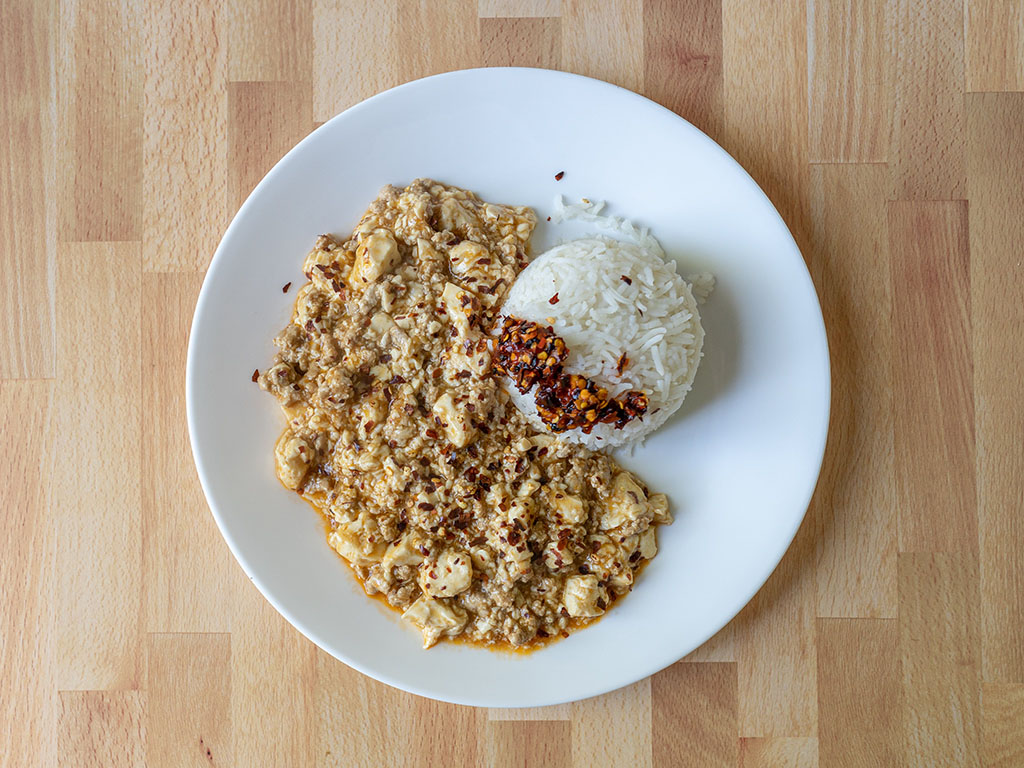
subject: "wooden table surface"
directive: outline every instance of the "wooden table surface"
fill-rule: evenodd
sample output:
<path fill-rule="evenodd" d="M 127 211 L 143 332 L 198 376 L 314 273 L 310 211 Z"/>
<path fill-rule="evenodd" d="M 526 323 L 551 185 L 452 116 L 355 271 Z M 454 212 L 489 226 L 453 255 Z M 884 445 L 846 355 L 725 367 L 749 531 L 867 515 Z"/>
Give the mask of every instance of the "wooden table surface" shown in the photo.
<path fill-rule="evenodd" d="M 6 0 L 0 9 L 0 515 L 0 765 L 371 766 L 1024 766 L 1024 281 L 1024 5 L 1018 0 L 390 0 L 224 0 Z M 821 479 L 804 524 L 780 567 L 750 605 L 709 644 L 650 679 L 596 699 L 539 710 L 489 711 L 434 703 L 378 684 L 322 653 L 277 615 L 246 579 L 217 532 L 196 480 L 186 433 L 183 391 L 186 339 L 203 272 L 233 212 L 268 168 L 315 125 L 383 88 L 433 73 L 483 64 L 559 67 L 615 82 L 665 104 L 710 134 L 752 173 L 789 223 L 815 279 L 830 336 L 834 389 L 831 431 Z"/>

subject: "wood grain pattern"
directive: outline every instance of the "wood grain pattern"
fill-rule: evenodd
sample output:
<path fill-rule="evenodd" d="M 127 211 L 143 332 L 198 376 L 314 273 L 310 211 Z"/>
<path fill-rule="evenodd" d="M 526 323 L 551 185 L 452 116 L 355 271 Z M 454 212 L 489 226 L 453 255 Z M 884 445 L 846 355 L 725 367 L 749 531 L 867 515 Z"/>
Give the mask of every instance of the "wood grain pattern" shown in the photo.
<path fill-rule="evenodd" d="M 239 82 L 230 84 L 228 91 L 230 122 L 228 148 L 230 161 L 229 198 L 234 209 L 238 208 L 260 180 L 287 151 L 312 130 L 310 84 L 298 82 Z"/>
<path fill-rule="evenodd" d="M 906 552 L 975 550 L 977 546 L 976 486 L 974 472 L 975 450 L 970 319 L 969 248 L 967 226 L 967 206 L 961 202 L 899 202 L 890 204 L 889 219 L 895 338 L 895 449 L 899 503 L 900 550 Z"/>
<path fill-rule="evenodd" d="M 227 77 L 229 81 L 312 82 L 312 51 L 309 46 L 313 23 L 312 0 L 230 0 L 225 20 L 227 32 Z"/>
<path fill-rule="evenodd" d="M 652 735 L 651 682 L 650 678 L 611 693 L 572 704 L 572 765 L 580 768 L 603 763 L 613 765 L 652 766 Z"/>
<path fill-rule="evenodd" d="M 1024 685 L 1016 684 L 984 684 L 982 692 L 982 723 L 983 743 L 982 764 L 988 768 L 1013 768 L 1024 764 Z"/>
<path fill-rule="evenodd" d="M 383 762 L 403 768 L 440 765 L 484 765 L 488 752 L 488 740 L 486 710 L 431 701 L 377 683 L 346 667 L 324 653 L 318 652 L 316 662 L 317 722 L 318 732 L 315 750 L 318 765 L 375 766 Z M 381 745 L 402 745 L 400 750 Z"/>
<path fill-rule="evenodd" d="M 899 620 L 905 709 L 903 720 L 905 748 L 910 768 L 950 764 L 969 766 L 980 766 L 980 641 L 978 629 L 978 579 L 977 562 L 973 554 L 906 553 L 900 555 L 899 568 L 901 612 Z"/>
<path fill-rule="evenodd" d="M 315 685 L 316 679 L 316 648 L 292 628 L 258 592 L 237 566 L 230 584 L 233 601 L 231 621 L 230 700 L 230 716 L 232 727 L 232 755 L 237 765 L 274 767 L 287 764 L 310 765 L 314 763 L 316 747 Z"/>
<path fill-rule="evenodd" d="M 887 0 L 841 0 L 837 2 L 811 0 L 808 4 L 808 43 L 810 134 L 810 159 L 816 162 L 885 162 L 888 157 L 890 129 L 890 93 L 891 61 L 887 37 L 891 3 Z"/>
<path fill-rule="evenodd" d="M 643 13 L 642 0 L 608 0 L 599 4 L 582 0 L 564 0 L 562 15 L 562 66 L 568 71 L 608 81 L 635 91 L 642 91 L 644 74 L 643 53 Z"/>
<path fill-rule="evenodd" d="M 227 632 L 230 628 L 231 593 L 223 588 L 237 570 L 207 508 L 192 465 L 183 460 L 190 452 L 186 421 L 183 376 L 186 347 L 180 340 L 187 339 L 202 276 L 188 273 L 143 274 L 141 303 L 142 381 L 142 440 L 141 444 L 143 593 L 146 631 L 151 632 Z"/>
<path fill-rule="evenodd" d="M 53 765 L 56 761 L 55 694 L 52 641 L 53 633 L 52 596 L 55 592 L 53 559 L 53 528 L 45 518 L 43 468 L 46 464 L 46 438 L 50 425 L 53 382 L 28 382 L 0 381 L 0 454 L 8 459 L 11 476 L 19 478 L 19 483 L 0 483 L 0 542 L 7 556 L 0 559 L 0 584 L 4 604 L 0 616 L 0 732 L 0 767 L 12 768 Z"/>
<path fill-rule="evenodd" d="M 561 0 L 478 0 L 478 14 L 481 19 L 494 18 L 523 18 L 558 17 L 561 12 Z"/>
<path fill-rule="evenodd" d="M 724 116 L 723 146 L 740 162 L 770 197 L 805 253 L 809 251 L 809 181 L 807 43 L 807 14 L 805 4 L 799 0 L 789 0 L 768 4 L 753 0 L 723 0 Z"/>
<path fill-rule="evenodd" d="M 981 559 L 982 651 L 986 681 L 1024 683 L 1024 515 L 1020 514 L 1024 497 L 1024 460 L 1020 448 L 1020 437 L 1024 432 L 1024 350 L 1018 334 L 1024 319 L 1024 288 L 1020 279 L 1021 261 L 1019 244 L 1024 236 L 1024 192 L 1019 181 L 1024 177 L 1024 157 L 1006 149 L 1024 141 L 1024 94 L 986 94 L 969 97 L 969 157 L 971 205 L 971 252 L 972 346 L 975 359 L 975 399 L 978 453 L 977 460 L 978 505 Z"/>
<path fill-rule="evenodd" d="M 899 629 L 896 620 L 860 619 L 818 619 L 818 656 L 819 751 L 822 765 L 870 768 L 899 765 L 902 753 L 902 676 L 899 658 Z"/>
<path fill-rule="evenodd" d="M 818 615 L 840 617 L 895 617 L 897 613 L 897 514 L 894 468 L 892 298 L 886 203 L 889 170 L 882 164 L 816 165 L 812 170 L 812 211 L 814 246 L 810 267 L 820 298 L 831 349 L 843 352 L 832 356 L 832 401 L 830 432 L 819 487 L 814 500 L 817 523 Z"/>
<path fill-rule="evenodd" d="M 231 675 L 231 636 L 226 634 L 200 633 L 196 634 L 150 634 L 148 638 L 147 719 L 147 766 L 175 768 L 189 766 L 232 765 L 230 705 Z"/>
<path fill-rule="evenodd" d="M 142 114 L 143 88 L 138 13 L 140 9 L 132 0 L 111 3 L 100 0 L 78 0 L 61 4 L 60 58 L 62 66 L 58 79 L 59 129 L 63 140 L 58 143 L 62 188 L 60 207 L 60 238 L 75 241 L 127 241 L 140 239 L 142 226 Z"/>
<path fill-rule="evenodd" d="M 145 748 L 146 738 L 146 707 L 144 694 L 137 691 L 61 691 L 58 733 L 59 765 L 63 768 L 98 768 L 112 765 L 142 768 L 146 766 Z"/>
<path fill-rule="evenodd" d="M 813 738 L 779 737 L 781 738 L 747 738 L 740 741 L 739 762 L 740 768 L 816 768 L 819 764 L 818 740 Z"/>
<path fill-rule="evenodd" d="M 968 91 L 1024 91 L 1024 5 L 1016 0 L 965 0 L 966 12 L 966 87 Z"/>
<path fill-rule="evenodd" d="M 555 69 L 559 68 L 561 57 L 560 19 L 556 18 L 488 18 L 480 19 L 481 52 L 483 66 L 519 66 Z"/>
<path fill-rule="evenodd" d="M 963 88 L 964 80 L 963 0 L 893 0 L 896 6 L 892 39 L 895 51 L 893 126 L 891 155 L 894 175 L 894 194 L 896 199 L 954 200 L 963 198 L 966 191 Z"/>
<path fill-rule="evenodd" d="M 435 3 L 430 0 L 394 0 L 397 4 L 398 20 L 394 28 L 392 44 L 403 54 L 392 58 L 398 83 L 448 71 L 477 66 L 480 60 L 480 42 L 477 0 L 449 0 L 444 3 Z"/>
<path fill-rule="evenodd" d="M 144 18 L 142 44 L 152 61 L 146 66 L 143 125 L 143 266 L 148 271 L 192 271 L 205 268 L 227 223 L 227 133 L 226 50 L 222 18 L 215 6 L 196 0 L 161 0 L 148 5 Z M 186 90 L 181 87 L 182 77 L 190 83 Z"/>
<path fill-rule="evenodd" d="M 0 765 L 476 766 L 732 765 L 745 768 L 1012 766 L 1024 765 L 1024 362 L 1021 244 L 1024 226 L 1024 10 L 1016 0 L 564 0 L 227 0 L 9 1 L 0 19 L 0 472 Z M 436 72 L 481 65 L 562 67 L 633 88 L 671 108 L 711 134 L 751 172 L 790 225 L 819 294 L 829 335 L 833 380 L 831 435 L 809 514 L 785 559 L 750 605 L 702 648 L 649 679 L 596 699 L 534 710 L 481 710 L 427 701 L 372 681 L 316 649 L 274 611 L 233 562 L 204 505 L 188 447 L 183 390 L 187 335 L 203 272 L 230 216 L 267 169 L 317 124 L 384 88 Z"/>
<path fill-rule="evenodd" d="M 571 720 L 572 714 L 571 704 L 557 704 L 552 706 L 538 707 L 512 708 L 492 708 L 488 710 L 488 719 L 492 721 L 555 720 Z"/>
<path fill-rule="evenodd" d="M 570 724 L 565 721 L 499 721 L 488 724 L 487 765 L 496 768 L 549 768 L 568 765 L 571 758 L 571 741 Z"/>
<path fill-rule="evenodd" d="M 47 455 L 62 468 L 48 478 L 48 510 L 59 517 L 52 556 L 58 564 L 55 599 L 54 658 L 59 689 L 120 690 L 140 687 L 145 658 L 142 647 L 140 469 L 141 412 L 140 311 L 141 277 L 139 245 L 130 243 L 64 244 L 58 256 L 57 285 L 57 315 L 58 361 Z M 101 333 L 83 335 L 82 329 L 102 329 Z"/>
<path fill-rule="evenodd" d="M 775 736 L 814 736 L 817 728 L 816 691 L 816 650 L 814 642 L 816 595 L 814 559 L 815 546 L 813 521 L 809 518 L 805 520 L 785 557 L 762 589 L 741 613 L 738 621 L 737 656 L 739 676 L 739 736 L 744 737 Z"/>
<path fill-rule="evenodd" d="M 653 745 L 653 765 L 658 766 L 693 766 L 697 768 L 731 767 L 737 765 L 738 735 L 738 684 L 736 663 L 688 663 L 682 662 L 673 665 L 651 679 Z"/>
<path fill-rule="evenodd" d="M 322 122 L 364 99 L 400 83 L 394 65 L 392 32 L 397 16 L 396 0 L 382 0 L 371 5 L 359 0 L 313 0 L 313 113 L 315 121 Z M 351 39 L 356 30 L 360 38 L 374 44 L 361 46 L 358 56 L 352 56 L 351 43 L 346 44 L 345 38 Z M 339 36 L 339 30 L 349 30 L 346 36 Z"/>
<path fill-rule="evenodd" d="M 722 58 L 722 0 L 646 0 L 643 11 L 644 25 L 644 95 L 679 114 L 714 139 L 721 138 L 723 117 L 722 93 L 723 85 Z"/>
<path fill-rule="evenodd" d="M 0 163 L 0 264 L 5 278 L 0 281 L 0 379 L 43 378 L 54 376 L 54 256 L 56 240 L 55 93 L 56 2 L 19 1 L 5 5 L 0 20 L 3 37 L 0 53 Z"/>

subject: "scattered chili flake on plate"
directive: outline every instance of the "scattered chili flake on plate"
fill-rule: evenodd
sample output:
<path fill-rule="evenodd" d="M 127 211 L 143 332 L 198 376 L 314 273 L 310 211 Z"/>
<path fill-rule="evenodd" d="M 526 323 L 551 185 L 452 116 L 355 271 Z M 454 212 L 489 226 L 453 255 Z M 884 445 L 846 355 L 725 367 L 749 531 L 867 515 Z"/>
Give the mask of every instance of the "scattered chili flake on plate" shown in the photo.
<path fill-rule="evenodd" d="M 289 281 L 283 286 L 282 291 L 283 293 L 287 293 L 290 288 L 292 284 L 293 283 Z"/>
<path fill-rule="evenodd" d="M 251 381 L 255 383 L 256 382 L 258 381 L 259 376 L 259 372 L 258 368 L 256 369 L 255 369 L 251 377 Z"/>
<path fill-rule="evenodd" d="M 556 181 L 560 181 L 564 176 L 565 171 L 561 171 L 555 174 L 555 179 Z"/>
<path fill-rule="evenodd" d="M 557 304 L 559 300 L 559 296 L 557 292 L 550 298 L 548 303 L 552 305 Z"/>

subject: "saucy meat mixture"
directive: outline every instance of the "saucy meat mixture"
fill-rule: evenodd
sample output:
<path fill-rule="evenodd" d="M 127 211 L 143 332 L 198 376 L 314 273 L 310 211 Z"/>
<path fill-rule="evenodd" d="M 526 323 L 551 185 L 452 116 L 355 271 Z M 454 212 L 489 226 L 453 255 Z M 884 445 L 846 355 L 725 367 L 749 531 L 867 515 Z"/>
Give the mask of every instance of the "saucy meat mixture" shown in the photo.
<path fill-rule="evenodd" d="M 607 456 L 534 431 L 509 401 L 492 362 L 493 332 L 505 294 L 527 261 L 528 242 L 537 220 L 530 209 L 485 203 L 469 191 L 422 179 L 403 189 L 389 186 L 373 202 L 347 241 L 321 235 L 303 265 L 308 281 L 298 292 L 292 320 L 275 340 L 279 353 L 257 381 L 279 400 L 289 423 L 274 448 L 278 478 L 322 512 L 329 524 L 328 543 L 350 564 L 368 595 L 380 595 L 422 631 L 425 647 L 455 636 L 486 645 L 521 646 L 563 635 L 596 619 L 631 588 L 638 568 L 656 554 L 655 524 L 671 522 L 666 496 L 650 493 L 643 483 Z"/>

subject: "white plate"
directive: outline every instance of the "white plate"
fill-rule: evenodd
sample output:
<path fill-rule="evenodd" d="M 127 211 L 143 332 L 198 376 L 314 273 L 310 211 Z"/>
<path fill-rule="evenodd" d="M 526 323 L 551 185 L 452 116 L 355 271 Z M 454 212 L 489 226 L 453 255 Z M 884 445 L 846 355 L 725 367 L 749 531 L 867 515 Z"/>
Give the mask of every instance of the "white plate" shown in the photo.
<path fill-rule="evenodd" d="M 325 651 L 373 678 L 420 695 L 475 706 L 539 706 L 592 696 L 643 679 L 699 646 L 740 611 L 776 567 L 799 526 L 815 485 L 825 444 L 829 402 L 828 352 L 819 304 L 798 248 L 773 206 L 743 169 L 703 133 L 653 102 L 606 83 L 563 73 L 529 69 L 478 69 L 430 77 L 381 93 L 334 118 L 302 141 L 267 174 L 236 215 L 215 254 L 198 300 L 189 347 L 187 381 L 189 429 L 198 472 L 212 512 L 234 555 L 261 592 L 295 627 Z M 686 272 L 710 270 L 719 285 L 704 309 L 705 355 L 693 390 L 679 413 L 624 464 L 671 498 L 677 521 L 659 532 L 661 550 L 628 596 L 598 624 L 537 652 L 521 656 L 444 643 L 423 652 L 418 631 L 365 595 L 326 542 L 320 518 L 303 500 L 281 488 L 273 473 L 272 448 L 284 422 L 276 402 L 249 380 L 253 369 L 266 367 L 273 354 L 271 339 L 289 319 L 295 288 L 283 295 L 283 284 L 302 285 L 301 261 L 321 232 L 348 233 L 384 183 L 406 184 L 422 175 L 474 190 L 487 201 L 534 206 L 541 222 L 533 242 L 535 254 L 583 228 L 553 227 L 544 221 L 556 194 L 609 200 L 609 210 L 649 226 Z"/>

